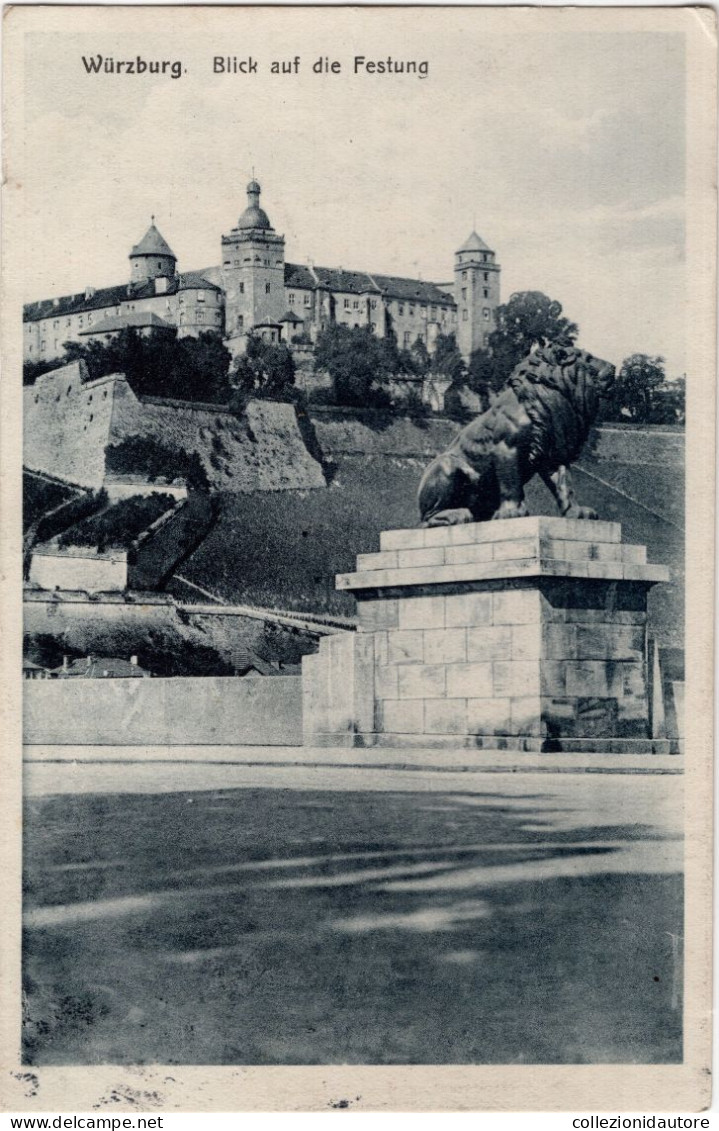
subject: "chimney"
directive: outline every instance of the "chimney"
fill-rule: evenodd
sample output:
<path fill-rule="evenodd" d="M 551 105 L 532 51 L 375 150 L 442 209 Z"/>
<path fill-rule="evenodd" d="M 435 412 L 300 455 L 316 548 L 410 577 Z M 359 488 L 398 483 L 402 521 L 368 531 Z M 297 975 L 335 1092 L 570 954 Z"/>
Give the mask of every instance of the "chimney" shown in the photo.
<path fill-rule="evenodd" d="M 130 664 L 134 666 L 138 666 L 138 656 L 133 654 L 130 658 Z"/>
<path fill-rule="evenodd" d="M 88 301 L 95 296 L 96 291 L 94 287 L 87 286 L 85 290 L 85 301 Z"/>
<path fill-rule="evenodd" d="M 63 671 L 67 671 L 69 667 L 69 658 L 67 655 L 63 655 L 62 667 Z"/>

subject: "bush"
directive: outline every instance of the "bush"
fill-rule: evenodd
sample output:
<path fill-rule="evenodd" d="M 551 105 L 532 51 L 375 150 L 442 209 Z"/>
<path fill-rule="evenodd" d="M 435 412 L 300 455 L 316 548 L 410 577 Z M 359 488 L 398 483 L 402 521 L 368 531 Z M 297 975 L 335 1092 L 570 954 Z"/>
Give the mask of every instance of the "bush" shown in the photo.
<path fill-rule="evenodd" d="M 107 471 L 117 475 L 145 475 L 150 482 L 163 478 L 170 482 L 182 477 L 190 489 L 209 493 L 209 481 L 200 457 L 196 451 L 189 452 L 182 448 L 163 443 L 154 437 L 134 434 L 115 445 L 108 445 L 105 450 Z"/>
<path fill-rule="evenodd" d="M 57 540 L 61 548 L 85 546 L 94 548 L 101 553 L 111 549 L 128 549 L 134 539 L 174 505 L 174 501 L 167 495 L 157 492 L 147 496 L 134 496 L 120 501 L 102 512 L 92 515 L 63 532 Z"/>
<path fill-rule="evenodd" d="M 26 532 L 45 514 L 77 496 L 79 492 L 62 484 L 48 481 L 24 472 L 23 477 L 23 531 Z"/>
<path fill-rule="evenodd" d="M 37 526 L 35 539 L 36 543 L 45 542 L 55 537 L 70 526 L 96 514 L 107 506 L 107 494 L 104 489 L 97 492 L 88 492 L 70 499 L 65 505 L 41 519 Z"/>

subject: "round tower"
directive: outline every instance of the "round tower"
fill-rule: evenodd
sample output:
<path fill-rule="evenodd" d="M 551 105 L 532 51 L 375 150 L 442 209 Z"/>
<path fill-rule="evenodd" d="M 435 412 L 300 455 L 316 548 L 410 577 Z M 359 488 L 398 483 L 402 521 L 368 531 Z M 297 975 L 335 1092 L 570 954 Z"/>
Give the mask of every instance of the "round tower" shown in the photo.
<path fill-rule="evenodd" d="M 141 241 L 137 245 L 133 246 L 129 256 L 131 267 L 131 282 L 135 283 L 159 277 L 174 277 L 176 270 L 176 256 L 154 224 L 154 215 L 151 219 L 151 224 Z"/>

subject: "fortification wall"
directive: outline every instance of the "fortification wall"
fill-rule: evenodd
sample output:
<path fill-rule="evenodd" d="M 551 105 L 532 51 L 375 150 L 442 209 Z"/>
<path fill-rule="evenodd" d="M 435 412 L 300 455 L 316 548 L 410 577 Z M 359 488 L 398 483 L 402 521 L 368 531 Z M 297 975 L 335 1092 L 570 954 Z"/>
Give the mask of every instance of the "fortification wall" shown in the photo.
<path fill-rule="evenodd" d="M 127 553 L 121 551 L 103 555 L 75 552 L 41 550 L 33 552 L 29 580 L 43 589 L 77 590 L 92 593 L 126 589 L 128 581 Z"/>
<path fill-rule="evenodd" d="M 320 463 L 310 455 L 302 439 L 293 406 L 271 402 L 250 401 L 243 419 L 219 408 L 214 410 L 181 402 L 139 402 L 127 387 L 117 390 L 111 424 L 111 442 L 116 443 L 131 435 L 154 436 L 163 442 L 198 452 L 211 484 L 215 489 L 243 493 L 261 490 L 303 489 L 325 487 L 325 480 Z"/>
<path fill-rule="evenodd" d="M 77 362 L 39 377 L 33 386 L 25 388 L 23 394 L 24 442 L 24 465 L 32 470 L 47 473 L 79 486 L 98 488 L 103 484 L 105 468 L 104 448 L 109 438 L 115 391 L 118 381 L 116 375 L 82 384 L 83 363 Z"/>
<path fill-rule="evenodd" d="M 449 420 L 432 418 L 416 423 L 406 417 L 394 417 L 383 414 L 347 410 L 312 408 L 309 413 L 321 447 L 326 454 L 366 454 L 432 457 L 447 446 L 458 432 L 458 425 Z"/>
<path fill-rule="evenodd" d="M 25 681 L 23 700 L 23 731 L 25 744 L 163 746 L 204 745 L 268 745 L 297 746 L 302 744 L 302 713 L 301 680 L 300 676 L 276 676 L 268 677 L 199 677 L 143 679 L 73 679 Z"/>
<path fill-rule="evenodd" d="M 241 492 L 325 487 L 321 464 L 310 455 L 301 435 L 293 405 L 270 402 L 251 401 L 242 420 L 221 408 L 197 407 L 187 402 L 140 402 L 122 375 L 113 375 L 82 384 L 83 363 L 77 362 L 45 374 L 24 391 L 24 463 L 30 470 L 45 472 L 79 486 L 99 488 L 105 479 L 105 448 L 108 443 L 116 443 L 131 435 L 147 435 L 199 454 L 213 488 Z"/>

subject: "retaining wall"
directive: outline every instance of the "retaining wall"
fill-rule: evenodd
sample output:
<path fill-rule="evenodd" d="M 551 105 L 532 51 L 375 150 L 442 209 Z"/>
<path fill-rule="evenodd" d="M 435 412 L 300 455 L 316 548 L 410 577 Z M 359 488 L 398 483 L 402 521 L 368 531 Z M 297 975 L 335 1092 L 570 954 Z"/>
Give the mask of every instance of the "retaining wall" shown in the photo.
<path fill-rule="evenodd" d="M 145 745 L 168 746 L 197 745 L 267 745 L 298 746 L 302 744 L 302 710 L 300 676 L 271 676 L 267 677 L 197 677 L 141 679 L 76 679 L 25 681 L 23 699 L 24 743 L 31 745 Z"/>

